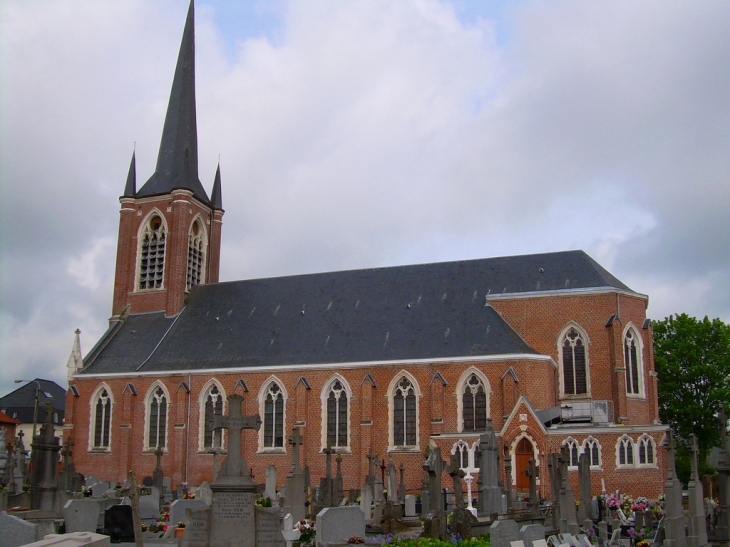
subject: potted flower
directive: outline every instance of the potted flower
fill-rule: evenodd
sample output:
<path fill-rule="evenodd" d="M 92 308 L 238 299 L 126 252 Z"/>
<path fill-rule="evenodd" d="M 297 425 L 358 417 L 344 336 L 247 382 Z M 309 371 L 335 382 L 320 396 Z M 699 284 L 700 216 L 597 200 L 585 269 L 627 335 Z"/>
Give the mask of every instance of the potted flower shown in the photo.
<path fill-rule="evenodd" d="M 620 508 L 620 504 L 618 499 L 613 493 L 606 498 L 606 506 L 610 511 L 613 518 L 617 518 L 617 512 Z"/>
<path fill-rule="evenodd" d="M 182 538 L 185 530 L 185 525 L 187 524 L 183 521 L 179 521 L 176 526 L 175 530 L 176 538 Z"/>

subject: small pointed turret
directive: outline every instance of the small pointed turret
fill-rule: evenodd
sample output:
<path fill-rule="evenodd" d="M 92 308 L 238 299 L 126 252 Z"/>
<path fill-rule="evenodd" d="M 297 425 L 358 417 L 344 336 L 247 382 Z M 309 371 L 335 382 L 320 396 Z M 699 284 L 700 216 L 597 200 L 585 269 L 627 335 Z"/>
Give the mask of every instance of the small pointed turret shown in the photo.
<path fill-rule="evenodd" d="M 139 191 L 136 197 L 169 193 L 176 188 L 184 188 L 192 191 L 196 197 L 205 203 L 209 203 L 208 196 L 198 178 L 198 159 L 195 84 L 194 12 L 194 4 L 192 0 L 189 8 L 173 82 L 155 172 Z"/>
<path fill-rule="evenodd" d="M 74 374 L 83 368 L 83 362 L 80 345 L 80 330 L 76 328 L 75 336 L 71 352 L 67 364 L 67 377 L 68 381 L 72 380 Z"/>
<path fill-rule="evenodd" d="M 220 162 L 217 167 L 212 190 L 211 197 L 211 204 L 214 209 L 223 209 L 222 204 L 221 182 L 220 169 Z"/>
<path fill-rule="evenodd" d="M 136 193 L 136 154 L 134 150 L 131 160 L 127 179 L 124 192 L 123 197 L 134 197 Z"/>

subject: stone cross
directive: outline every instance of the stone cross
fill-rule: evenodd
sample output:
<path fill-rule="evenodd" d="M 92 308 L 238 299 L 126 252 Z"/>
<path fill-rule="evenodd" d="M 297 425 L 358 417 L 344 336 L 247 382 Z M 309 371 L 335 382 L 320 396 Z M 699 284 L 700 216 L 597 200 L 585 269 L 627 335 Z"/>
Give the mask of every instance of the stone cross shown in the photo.
<path fill-rule="evenodd" d="M 508 510 L 512 508 L 512 461 L 508 445 L 504 443 L 503 449 L 504 455 L 504 459 L 506 482 L 506 488 L 507 504 Z"/>
<path fill-rule="evenodd" d="M 466 475 L 460 467 L 460 453 L 451 454 L 450 466 L 445 470 L 453 478 L 453 485 L 456 507 L 459 509 L 464 509 L 461 479 Z"/>
<path fill-rule="evenodd" d="M 326 475 L 327 479 L 332 479 L 332 463 L 331 458 L 332 454 L 336 453 L 329 443 L 326 448 L 322 451 L 326 456 Z"/>
<path fill-rule="evenodd" d="M 400 477 L 399 490 L 398 494 L 400 499 L 405 500 L 406 492 L 405 482 L 404 478 L 405 470 L 405 465 L 402 461 L 399 466 Z"/>
<path fill-rule="evenodd" d="M 292 434 L 288 436 L 288 442 L 292 447 L 292 461 L 291 472 L 293 473 L 301 471 L 299 460 L 299 448 L 303 442 L 303 438 L 300 434 L 300 430 L 299 426 L 294 426 Z"/>
<path fill-rule="evenodd" d="M 229 440 L 228 447 L 228 455 L 223 465 L 222 474 L 230 476 L 248 476 L 248 468 L 246 463 L 241 456 L 241 429 L 253 429 L 259 431 L 261 424 L 261 419 L 258 414 L 247 416 L 241 415 L 241 409 L 243 401 L 243 397 L 237 394 L 233 394 L 228 397 L 229 407 L 229 415 L 225 416 L 218 415 L 214 415 L 213 424 L 213 430 L 224 429 L 228 429 Z"/>
<path fill-rule="evenodd" d="M 163 448 L 159 445 L 155 451 L 156 461 L 156 466 L 153 472 L 153 483 L 155 487 L 159 490 L 161 496 L 163 496 L 163 478 L 164 480 L 163 472 L 161 464 L 161 459 L 164 452 Z"/>
<path fill-rule="evenodd" d="M 139 505 L 140 489 L 137 483 L 135 472 L 132 469 L 129 473 L 129 487 L 123 490 L 121 493 L 129 498 L 132 509 L 133 522 L 136 547 L 144 547 L 144 543 L 142 535 L 140 510 Z"/>
<path fill-rule="evenodd" d="M 227 451 L 219 447 L 208 448 L 208 453 L 211 453 L 213 456 L 213 480 L 216 480 L 219 470 L 219 462 L 221 454 L 227 454 Z"/>
<path fill-rule="evenodd" d="M 539 505 L 539 501 L 537 493 L 537 487 L 536 482 L 539 475 L 539 470 L 536 465 L 536 462 L 534 458 L 530 458 L 525 473 L 529 479 L 529 495 L 530 515 L 535 516 L 540 514 Z"/>
<path fill-rule="evenodd" d="M 378 456 L 372 453 L 372 447 L 367 455 L 368 463 L 368 475 L 366 481 L 372 487 L 375 477 L 374 472 L 374 468 L 375 462 L 378 458 Z"/>

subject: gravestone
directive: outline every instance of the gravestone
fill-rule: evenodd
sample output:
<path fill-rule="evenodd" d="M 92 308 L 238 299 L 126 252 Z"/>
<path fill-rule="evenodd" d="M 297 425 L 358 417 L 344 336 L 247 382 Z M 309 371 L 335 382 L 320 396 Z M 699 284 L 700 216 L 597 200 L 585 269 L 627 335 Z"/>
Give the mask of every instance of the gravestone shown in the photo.
<path fill-rule="evenodd" d="M 577 518 L 574 493 L 570 484 L 568 469 L 570 458 L 570 448 L 566 443 L 562 448 L 558 461 L 559 465 L 561 485 L 559 496 L 560 496 L 560 533 L 571 533 L 574 537 L 580 533 Z"/>
<path fill-rule="evenodd" d="M 302 444 L 303 438 L 300 434 L 299 426 L 293 428 L 293 432 L 288 438 L 288 442 L 292 448 L 292 462 L 290 470 L 286 478 L 286 496 L 285 500 L 284 513 L 289 513 L 295 522 L 305 518 L 306 510 L 306 484 L 304 473 L 300 466 L 299 459 L 299 448 Z"/>
<path fill-rule="evenodd" d="M 510 541 L 519 541 L 519 528 L 517 523 L 513 520 L 509 519 L 497 520 L 490 526 L 490 547 L 510 547 Z"/>
<path fill-rule="evenodd" d="M 365 520 L 362 511 L 357 507 L 345 507 L 325 508 L 316 515 L 316 544 L 335 542 L 346 542 L 351 536 L 365 537 Z"/>
<path fill-rule="evenodd" d="M 256 535 L 256 547 L 285 547 L 285 541 L 283 537 L 279 520 L 279 508 L 265 508 L 256 506 L 255 511 Z"/>
<path fill-rule="evenodd" d="M 15 485 L 15 489 L 16 493 L 21 493 L 23 490 L 23 483 L 27 481 L 25 479 L 27 460 L 27 455 L 23 440 L 24 432 L 20 430 L 16 439 L 16 445 L 14 449 L 14 459 L 13 478 Z"/>
<path fill-rule="evenodd" d="M 556 453 L 549 453 L 547 460 L 549 475 L 551 485 L 552 501 L 552 520 L 551 525 L 554 530 L 559 530 L 561 517 L 560 512 L 560 491 L 562 482 L 561 479 L 560 463 L 559 461 L 560 455 Z"/>
<path fill-rule="evenodd" d="M 99 518 L 99 506 L 97 501 L 92 499 L 84 498 L 82 499 L 71 499 L 63 506 L 63 515 L 67 533 L 74 532 L 96 532 Z"/>
<path fill-rule="evenodd" d="M 117 538 L 123 542 L 135 542 L 135 529 L 133 520 L 132 507 L 128 505 L 115 505 L 105 509 L 104 525 L 105 533 L 113 538 Z"/>
<path fill-rule="evenodd" d="M 212 504 L 213 494 L 210 484 L 205 480 L 200 486 L 197 491 L 196 498 L 198 498 L 205 502 L 208 506 Z"/>
<path fill-rule="evenodd" d="M 13 515 L 9 515 L 4 511 L 0 513 L 0 547 L 19 547 L 38 540 L 38 525 L 33 523 L 28 522 Z"/>
<path fill-rule="evenodd" d="M 371 487 L 366 483 L 362 488 L 361 492 L 360 503 L 361 512 L 362 511 L 366 521 L 366 523 L 370 523 L 371 521 L 372 492 Z"/>
<path fill-rule="evenodd" d="M 430 504 L 429 483 L 429 476 L 426 472 L 422 480 L 421 491 L 421 514 L 424 515 L 428 514 L 430 510 Z"/>
<path fill-rule="evenodd" d="M 171 484 L 172 486 L 172 481 L 170 477 L 164 477 L 162 485 L 162 496 L 166 501 L 170 501 L 172 498 L 172 491 Z"/>
<path fill-rule="evenodd" d="M 92 487 L 92 497 L 96 498 L 100 498 L 104 496 L 110 488 L 110 483 L 106 481 L 97 481 Z"/>
<path fill-rule="evenodd" d="M 441 458 L 441 452 L 439 447 L 434 444 L 430 446 L 431 451 L 422 468 L 428 473 L 429 481 L 429 489 L 430 510 L 427 516 L 430 520 L 430 526 L 427 530 L 424 526 L 424 533 L 431 537 L 446 540 L 446 517 L 444 511 L 443 502 L 441 496 L 442 489 L 441 480 L 445 464 Z"/>
<path fill-rule="evenodd" d="M 406 495 L 405 476 L 405 464 L 401 461 L 399 468 L 400 476 L 400 480 L 398 488 L 398 496 L 400 500 L 404 500 Z"/>
<path fill-rule="evenodd" d="M 145 519 L 156 519 L 160 514 L 160 497 L 159 490 L 154 486 L 150 488 L 151 493 L 148 495 L 140 495 L 139 502 L 140 518 Z"/>
<path fill-rule="evenodd" d="M 208 506 L 203 499 L 179 499 L 172 502 L 169 507 L 170 523 L 175 524 L 186 519 L 186 509 L 206 508 Z"/>
<path fill-rule="evenodd" d="M 74 445 L 70 436 L 67 439 L 61 452 L 63 459 L 62 469 L 59 477 L 59 487 L 61 491 L 68 492 L 77 492 L 80 488 L 79 474 L 75 470 L 75 466 L 72 457 L 73 453 L 72 448 Z"/>
<path fill-rule="evenodd" d="M 663 544 L 664 547 L 686 547 L 687 543 L 682 503 L 682 486 L 676 474 L 675 461 L 675 442 L 672 436 L 671 430 L 667 430 L 665 447 L 667 454 L 667 464 L 668 472 L 664 490 L 666 498 L 665 513 L 665 538 Z"/>
<path fill-rule="evenodd" d="M 416 513 L 416 497 L 411 494 L 406 494 L 405 499 L 405 515 L 406 519 L 417 518 Z"/>
<path fill-rule="evenodd" d="M 398 486 L 396 469 L 394 465 L 392 460 L 390 460 L 387 467 L 386 479 L 387 481 L 388 500 L 394 503 L 399 503 L 398 492 Z"/>
<path fill-rule="evenodd" d="M 529 524 L 521 527 L 519 531 L 519 539 L 523 541 L 525 547 L 533 547 L 533 542 L 537 540 L 545 540 L 545 529 L 543 525 L 539 524 Z"/>
<path fill-rule="evenodd" d="M 15 460 L 13 443 L 8 443 L 4 445 L 7 449 L 6 456 L 6 460 L 4 468 L 4 479 L 7 484 L 7 491 L 10 496 L 22 491 L 22 483 L 20 491 L 18 490 L 14 477 Z"/>
<path fill-rule="evenodd" d="M 579 493 L 580 499 L 577 520 L 584 529 L 588 530 L 592 528 L 593 524 L 591 506 L 591 489 L 590 466 L 590 458 L 588 452 L 583 452 L 579 457 L 578 465 L 579 481 Z"/>
<path fill-rule="evenodd" d="M 533 517 L 541 515 L 539 506 L 540 502 L 537 490 L 537 479 L 539 475 L 539 471 L 536 465 L 536 462 L 534 458 L 530 458 L 525 473 L 528 477 L 529 481 L 529 501 L 528 505 L 529 509 L 529 515 Z"/>
<path fill-rule="evenodd" d="M 233 394 L 228 397 L 229 407 L 229 416 L 214 415 L 213 430 L 228 429 L 228 456 L 223 462 L 218 476 L 211 485 L 213 496 L 211 508 L 209 547 L 255 547 L 255 512 L 256 486 L 251 479 L 248 466 L 241 456 L 241 430 L 246 429 L 260 430 L 261 421 L 260 415 L 243 416 L 241 412 L 243 397 L 237 394 Z"/>
<path fill-rule="evenodd" d="M 319 495 L 317 499 L 317 506 L 320 508 L 336 506 L 338 504 L 334 479 L 332 473 L 332 455 L 336 452 L 329 444 L 323 451 L 326 458 L 326 476 L 320 479 L 319 491 Z"/>
<path fill-rule="evenodd" d="M 266 468 L 265 475 L 265 488 L 263 496 L 272 500 L 272 501 L 276 500 L 276 491 L 277 477 L 276 466 L 272 464 L 268 464 Z"/>
<path fill-rule="evenodd" d="M 501 496 L 502 494 L 498 484 L 500 478 L 499 461 L 499 446 L 494 428 L 491 419 L 488 417 L 485 432 L 481 434 L 479 443 L 480 457 L 479 498 L 479 516 L 488 516 L 492 514 L 501 512 L 502 508 Z"/>
<path fill-rule="evenodd" d="M 187 507 L 185 511 L 185 519 L 186 525 L 182 540 L 182 547 L 208 547 L 209 543 L 210 506 L 205 505 L 197 507 Z"/>
<path fill-rule="evenodd" d="M 698 459 L 699 451 L 695 434 L 690 434 L 690 448 L 691 476 L 688 484 L 689 498 L 689 521 L 687 543 L 688 547 L 702 547 L 708 544 L 708 537 L 704 510 L 703 489 L 699 476 L 698 469 Z"/>
<path fill-rule="evenodd" d="M 32 443 L 32 474 L 29 481 L 31 500 L 31 508 L 55 513 L 61 509 L 58 494 L 58 463 L 61 446 L 59 437 L 55 436 L 55 431 L 53 421 L 53 410 L 51 402 L 47 402 L 45 406 L 45 420 L 40 429 L 39 434 L 34 437 Z"/>
<path fill-rule="evenodd" d="M 508 445 L 506 443 L 503 447 L 504 453 L 504 460 L 506 483 L 506 487 L 505 492 L 507 511 L 511 510 L 513 502 L 512 487 L 512 461 Z"/>
<path fill-rule="evenodd" d="M 156 466 L 153 472 L 153 484 L 158 490 L 158 492 L 162 492 L 163 488 L 163 483 L 164 475 L 161 463 L 161 461 L 164 451 L 162 447 L 158 446 L 155 451 L 156 461 Z"/>

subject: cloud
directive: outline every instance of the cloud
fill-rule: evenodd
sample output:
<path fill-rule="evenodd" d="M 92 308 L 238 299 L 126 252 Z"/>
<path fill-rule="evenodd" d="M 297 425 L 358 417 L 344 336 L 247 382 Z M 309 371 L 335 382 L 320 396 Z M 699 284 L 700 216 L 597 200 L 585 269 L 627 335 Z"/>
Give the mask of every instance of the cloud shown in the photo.
<path fill-rule="evenodd" d="M 583 248 L 635 290 L 650 295 L 650 316 L 686 311 L 730 319 L 730 240 L 727 144 L 730 140 L 729 3 L 643 3 L 521 2 L 503 11 L 498 21 L 484 8 L 431 0 L 368 3 L 313 1 L 280 2 L 265 12 L 266 29 L 231 38 L 231 23 L 218 24 L 227 7 L 218 0 L 198 0 L 196 16 L 200 179 L 209 191 L 220 154 L 225 214 L 221 272 L 222 280 L 296 273 Z M 9 365 L 0 376 L 0 393 L 14 375 L 52 376 L 61 383 L 75 328 L 80 328 L 85 352 L 104 331 L 110 310 L 119 202 L 135 141 L 139 186 L 152 174 L 187 4 L 178 0 L 67 3 L 10 0 L 0 5 L 0 60 L 3 102 L 0 106 L 0 359 Z"/>

